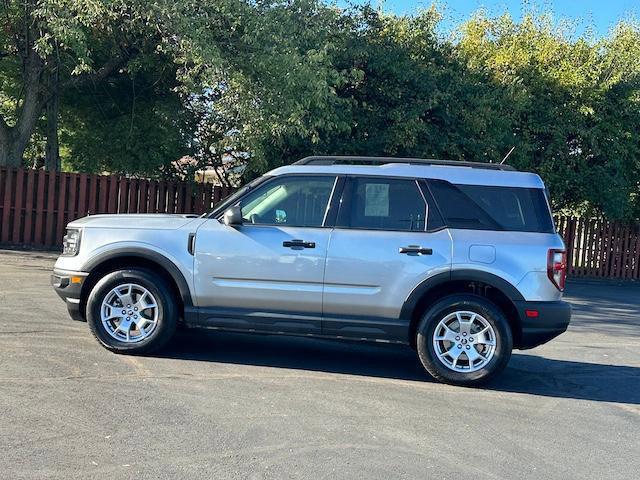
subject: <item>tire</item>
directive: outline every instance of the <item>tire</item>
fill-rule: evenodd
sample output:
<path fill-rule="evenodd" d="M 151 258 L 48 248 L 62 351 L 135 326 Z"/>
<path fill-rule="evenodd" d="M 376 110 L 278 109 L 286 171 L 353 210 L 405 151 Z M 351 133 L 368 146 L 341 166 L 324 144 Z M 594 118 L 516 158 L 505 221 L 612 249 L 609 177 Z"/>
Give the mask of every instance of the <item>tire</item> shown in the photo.
<path fill-rule="evenodd" d="M 438 381 L 454 385 L 467 386 L 479 385 L 488 381 L 503 370 L 510 359 L 513 346 L 513 339 L 510 326 L 503 312 L 494 304 L 479 295 L 449 295 L 436 303 L 424 314 L 417 328 L 416 345 L 419 358 L 426 371 Z"/>
<path fill-rule="evenodd" d="M 141 354 L 154 352 L 166 345 L 172 337 L 177 327 L 178 311 L 176 300 L 167 282 L 160 276 L 149 270 L 141 269 L 126 269 L 109 273 L 97 282 L 89 295 L 87 303 L 87 321 L 94 336 L 108 350 L 118 353 Z M 156 308 L 144 308 L 154 303 Z M 121 305 L 116 308 L 112 305 Z"/>

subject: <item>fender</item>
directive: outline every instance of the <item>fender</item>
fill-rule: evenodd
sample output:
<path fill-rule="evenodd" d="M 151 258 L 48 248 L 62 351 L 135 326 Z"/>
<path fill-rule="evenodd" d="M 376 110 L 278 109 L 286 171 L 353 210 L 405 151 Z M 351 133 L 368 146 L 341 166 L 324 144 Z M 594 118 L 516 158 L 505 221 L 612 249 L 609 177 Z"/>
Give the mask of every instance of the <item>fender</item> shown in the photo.
<path fill-rule="evenodd" d="M 462 269 L 458 270 L 453 270 L 435 275 L 425 280 L 417 286 L 406 299 L 401 309 L 400 318 L 410 321 L 414 310 L 420 299 L 430 290 L 449 281 L 476 281 L 484 283 L 493 287 L 505 294 L 512 302 L 521 301 L 525 300 L 521 293 L 517 289 L 514 285 L 496 275 L 483 271 L 467 269 Z"/>
<path fill-rule="evenodd" d="M 165 269 L 177 285 L 184 307 L 193 307 L 192 296 L 187 282 L 184 276 L 178 267 L 169 259 L 157 252 L 141 247 L 122 247 L 102 252 L 92 257 L 83 265 L 81 270 L 84 272 L 90 272 L 105 261 L 116 259 L 120 257 L 135 257 L 147 260 L 156 263 Z"/>

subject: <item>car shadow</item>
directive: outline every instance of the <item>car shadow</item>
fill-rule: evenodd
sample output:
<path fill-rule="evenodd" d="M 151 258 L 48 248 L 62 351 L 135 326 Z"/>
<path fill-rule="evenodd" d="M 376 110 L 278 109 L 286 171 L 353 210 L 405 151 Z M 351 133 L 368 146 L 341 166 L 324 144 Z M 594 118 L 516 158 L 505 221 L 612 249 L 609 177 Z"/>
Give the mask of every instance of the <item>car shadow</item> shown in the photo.
<path fill-rule="evenodd" d="M 161 357 L 197 361 L 282 368 L 376 377 L 429 383 L 434 381 L 422 368 L 414 351 L 408 347 L 399 345 L 386 345 L 271 335 L 260 335 L 201 330 L 189 330 L 176 335 L 170 346 L 157 354 Z M 563 398 L 568 398 L 617 403 L 640 404 L 640 368 L 634 367 L 550 359 L 526 353 L 514 352 L 508 367 L 497 379 L 484 387 L 491 390 Z"/>

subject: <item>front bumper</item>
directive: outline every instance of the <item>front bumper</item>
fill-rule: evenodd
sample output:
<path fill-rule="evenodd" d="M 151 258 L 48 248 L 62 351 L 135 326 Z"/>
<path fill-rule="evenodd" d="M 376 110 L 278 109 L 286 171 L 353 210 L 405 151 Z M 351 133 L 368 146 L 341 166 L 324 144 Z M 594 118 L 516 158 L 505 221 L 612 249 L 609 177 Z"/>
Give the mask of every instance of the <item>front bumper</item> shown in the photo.
<path fill-rule="evenodd" d="M 85 320 L 81 307 L 81 295 L 82 287 L 88 275 L 86 272 L 79 272 L 60 270 L 54 269 L 51 279 L 51 284 L 56 292 L 65 302 L 70 316 L 75 320 L 83 321 Z"/>
<path fill-rule="evenodd" d="M 556 337 L 567 330 L 571 316 L 571 307 L 568 302 L 560 301 L 543 302 L 527 301 L 515 302 L 520 319 L 523 334 L 515 346 L 520 349 L 530 349 L 545 343 Z M 537 316 L 533 316 L 533 312 L 537 312 Z"/>

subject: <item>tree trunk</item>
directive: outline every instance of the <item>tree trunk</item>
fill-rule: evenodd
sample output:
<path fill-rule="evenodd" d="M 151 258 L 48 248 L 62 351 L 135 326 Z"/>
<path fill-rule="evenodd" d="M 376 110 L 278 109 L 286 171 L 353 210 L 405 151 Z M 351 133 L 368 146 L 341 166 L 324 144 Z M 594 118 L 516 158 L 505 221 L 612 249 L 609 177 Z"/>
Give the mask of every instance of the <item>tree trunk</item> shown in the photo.
<path fill-rule="evenodd" d="M 50 99 L 47 103 L 46 114 L 47 123 L 46 130 L 45 168 L 47 170 L 60 170 L 58 132 L 58 122 L 59 100 L 57 85 L 53 87 Z"/>
<path fill-rule="evenodd" d="M 46 105 L 47 115 L 47 168 L 54 169 L 59 169 L 58 123 L 59 103 L 58 92 L 66 88 L 99 82 L 107 78 L 130 58 L 133 52 L 127 52 L 112 58 L 93 74 L 80 75 L 60 84 L 56 78 L 54 92 L 50 91 L 53 86 L 43 81 L 45 66 L 43 61 L 36 52 L 32 44 L 29 43 L 23 69 L 23 84 L 24 98 L 16 112 L 17 119 L 15 126 L 9 127 L 4 118 L 0 114 L 0 166 L 21 166 L 25 150 L 40 118 Z M 48 96 L 54 93 L 51 102 Z"/>
<path fill-rule="evenodd" d="M 26 142 L 23 136 L 21 137 L 15 127 L 8 127 L 4 121 L 0 121 L 0 166 L 14 167 L 18 167 L 22 165 L 22 159 L 24 151 L 26 149 L 28 138 Z"/>
<path fill-rule="evenodd" d="M 18 167 L 22 166 L 24 152 L 28 144 L 29 137 L 25 140 L 23 136 L 17 135 L 15 129 L 12 129 L 11 141 L 9 145 L 7 158 L 6 165 L 10 167 Z"/>
<path fill-rule="evenodd" d="M 43 109 L 41 90 L 41 79 L 43 68 L 43 62 L 32 48 L 26 60 L 23 74 L 24 84 L 24 99 L 17 111 L 17 120 L 15 126 L 9 127 L 4 119 L 0 117 L 0 146 L 2 150 L 0 154 L 0 164 L 12 167 L 18 167 L 22 165 L 23 155 Z"/>
<path fill-rule="evenodd" d="M 3 166 L 7 165 L 9 148 L 10 148 L 10 131 L 3 119 L 0 118 L 0 166 Z"/>

